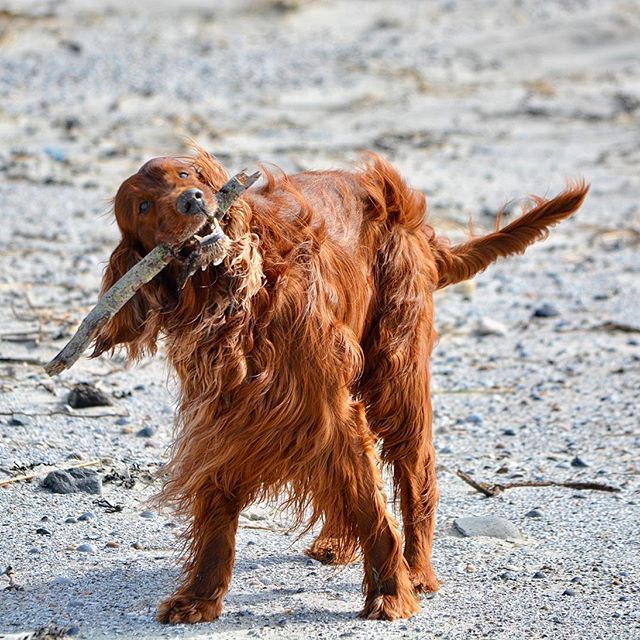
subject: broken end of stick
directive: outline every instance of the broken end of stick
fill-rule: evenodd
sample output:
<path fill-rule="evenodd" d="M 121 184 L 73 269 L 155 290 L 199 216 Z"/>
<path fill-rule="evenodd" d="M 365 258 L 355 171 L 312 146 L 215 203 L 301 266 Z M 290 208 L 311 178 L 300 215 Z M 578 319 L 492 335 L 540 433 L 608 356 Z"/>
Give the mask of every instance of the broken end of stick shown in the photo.
<path fill-rule="evenodd" d="M 63 359 L 59 359 L 57 356 L 54 358 L 44 366 L 44 371 L 51 377 L 58 375 L 68 368 L 67 363 Z"/>

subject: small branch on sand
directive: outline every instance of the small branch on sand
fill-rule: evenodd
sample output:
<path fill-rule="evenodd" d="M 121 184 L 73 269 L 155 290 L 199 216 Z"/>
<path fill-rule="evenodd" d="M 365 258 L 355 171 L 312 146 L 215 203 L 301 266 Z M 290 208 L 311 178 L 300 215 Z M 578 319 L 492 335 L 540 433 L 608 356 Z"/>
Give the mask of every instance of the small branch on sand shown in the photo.
<path fill-rule="evenodd" d="M 67 344 L 44 368 L 48 375 L 54 376 L 69 368 L 76 362 L 103 325 L 110 319 L 135 295 L 136 291 L 155 277 L 175 257 L 177 249 L 188 240 L 184 239 L 178 246 L 158 245 L 131 269 L 106 292 L 82 322 L 76 333 Z M 231 178 L 216 194 L 217 208 L 212 218 L 217 221 L 226 214 L 234 201 L 260 177 L 259 171 L 249 176 L 244 171 Z M 209 242 L 210 238 L 204 237 L 201 242 Z"/>
<path fill-rule="evenodd" d="M 56 471 L 87 467 L 97 465 L 102 463 L 101 458 L 92 460 L 73 465 L 67 465 L 63 467 L 50 469 L 45 472 L 40 472 L 17 476 L 0 481 L 0 487 L 22 481 L 27 481 L 49 473 L 52 471 Z"/>
<path fill-rule="evenodd" d="M 477 491 L 488 497 L 493 497 L 506 490 L 511 488 L 534 487 L 547 487 L 551 486 L 568 488 L 576 490 L 592 490 L 616 493 L 621 491 L 618 487 L 597 482 L 565 481 L 554 481 L 550 480 L 532 481 L 525 481 L 506 483 L 493 483 L 479 482 L 463 471 L 459 469 L 456 473 L 461 479 L 471 486 Z"/>

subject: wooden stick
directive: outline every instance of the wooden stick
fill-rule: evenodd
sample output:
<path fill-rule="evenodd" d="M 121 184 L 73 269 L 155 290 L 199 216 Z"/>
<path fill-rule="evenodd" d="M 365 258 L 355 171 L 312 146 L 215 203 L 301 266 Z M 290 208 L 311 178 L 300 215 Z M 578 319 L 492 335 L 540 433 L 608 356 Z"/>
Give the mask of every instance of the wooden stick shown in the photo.
<path fill-rule="evenodd" d="M 110 319 L 135 295 L 136 291 L 155 277 L 175 256 L 176 248 L 163 244 L 157 246 L 117 281 L 102 297 L 81 323 L 76 333 L 65 346 L 44 368 L 48 376 L 54 376 L 69 368 L 76 362 L 103 325 Z M 212 217 L 217 220 L 225 215 L 234 201 L 260 177 L 259 171 L 249 176 L 244 171 L 231 178 L 216 194 L 217 208 Z"/>
<path fill-rule="evenodd" d="M 505 490 L 513 488 L 532 487 L 546 487 L 553 486 L 569 488 L 577 490 L 591 490 L 609 492 L 620 492 L 620 488 L 603 483 L 596 482 L 568 481 L 554 481 L 550 480 L 532 481 L 524 481 L 500 484 L 500 483 L 493 484 L 482 482 L 478 482 L 469 475 L 461 470 L 457 470 L 456 475 L 479 492 L 488 497 L 493 497 Z"/>
<path fill-rule="evenodd" d="M 49 469 L 48 471 L 29 474 L 14 477 L 0 481 L 0 486 L 3 486 L 22 481 L 30 480 L 43 475 L 52 471 L 66 470 L 70 469 L 87 467 L 102 463 L 101 459 L 95 459 L 81 463 L 64 467 Z"/>

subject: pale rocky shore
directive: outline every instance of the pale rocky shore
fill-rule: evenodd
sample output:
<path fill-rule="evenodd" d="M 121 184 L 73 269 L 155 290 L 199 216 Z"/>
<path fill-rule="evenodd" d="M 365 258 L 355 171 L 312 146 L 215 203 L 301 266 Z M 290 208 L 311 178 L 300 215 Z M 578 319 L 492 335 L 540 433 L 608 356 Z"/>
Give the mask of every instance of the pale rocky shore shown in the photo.
<path fill-rule="evenodd" d="M 640 5 L 629 1 L 446 0 L 437 2 L 332 0 L 188 1 L 2 0 L 0 8 L 0 482 L 35 473 L 39 477 L 0 486 L 0 622 L 0 638 L 353 638 L 640 639 L 640 424 Z M 160 356 L 128 369 L 122 357 L 82 360 L 69 372 L 50 380 L 41 367 L 64 344 L 96 298 L 102 269 L 117 240 L 108 202 L 121 181 L 151 156 L 185 153 L 190 138 L 214 152 L 231 172 L 269 161 L 287 171 L 350 166 L 365 149 L 383 154 L 428 198 L 431 222 L 445 235 L 463 238 L 471 216 L 477 233 L 492 228 L 495 213 L 506 201 L 514 214 L 526 194 L 552 195 L 570 179 L 583 177 L 593 185 L 583 210 L 523 257 L 500 263 L 470 284 L 442 292 L 436 304 L 440 340 L 433 359 L 434 420 L 441 495 L 433 559 L 443 588 L 411 620 L 388 623 L 361 621 L 361 565 L 327 569 L 302 554 L 310 538 L 287 532 L 288 519 L 271 505 L 255 505 L 241 517 L 235 571 L 223 616 L 213 624 L 167 627 L 154 622 L 155 605 L 176 585 L 180 522 L 148 505 L 171 437 L 175 385 Z M 486 499 L 455 475 L 459 469 L 481 481 L 507 483 L 535 480 L 600 482 L 621 489 L 616 494 L 561 487 L 515 488 Z M 83 464 L 102 493 L 55 494 L 40 485 L 49 470 Z M 111 405 L 70 409 L 68 393 L 81 381 L 103 390 Z M 512 528 L 501 538 L 460 534 L 484 515 L 504 519 Z"/>

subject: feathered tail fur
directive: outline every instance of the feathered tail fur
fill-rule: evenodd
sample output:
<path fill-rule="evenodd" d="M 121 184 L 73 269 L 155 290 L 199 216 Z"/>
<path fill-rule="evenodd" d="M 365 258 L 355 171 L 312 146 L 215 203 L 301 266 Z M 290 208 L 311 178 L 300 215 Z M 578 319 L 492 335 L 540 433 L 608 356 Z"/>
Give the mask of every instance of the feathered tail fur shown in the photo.
<path fill-rule="evenodd" d="M 470 278 L 482 271 L 499 258 L 524 252 L 528 246 L 547 237 L 550 227 L 558 223 L 572 214 L 580 207 L 589 189 L 585 182 L 581 181 L 571 185 L 563 192 L 551 200 L 533 197 L 534 207 L 503 228 L 481 237 L 474 238 L 466 242 L 450 247 L 445 240 L 439 240 L 435 252 L 439 277 L 437 288 L 440 289 Z"/>

